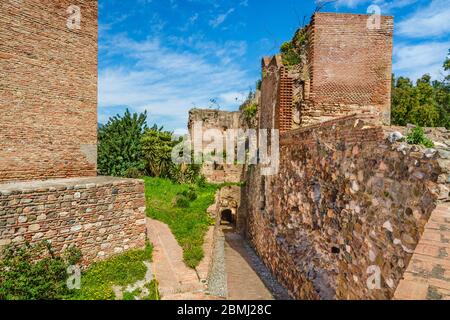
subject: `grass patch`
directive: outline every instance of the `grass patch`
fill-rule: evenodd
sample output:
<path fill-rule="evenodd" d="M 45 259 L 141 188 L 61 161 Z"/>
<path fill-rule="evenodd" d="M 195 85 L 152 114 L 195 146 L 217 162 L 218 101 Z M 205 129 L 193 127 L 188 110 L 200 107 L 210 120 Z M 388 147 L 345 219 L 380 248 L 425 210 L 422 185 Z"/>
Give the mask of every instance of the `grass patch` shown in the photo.
<path fill-rule="evenodd" d="M 192 268 L 196 267 L 203 258 L 204 254 L 202 246 L 204 241 L 204 237 L 209 227 L 214 224 L 214 220 L 210 217 L 206 211 L 209 206 L 214 203 L 215 192 L 222 186 L 205 183 L 200 185 L 178 184 L 166 179 L 145 177 L 145 191 L 147 202 L 147 215 L 168 225 L 181 247 L 183 248 L 184 258 L 186 265 Z M 180 195 L 189 200 L 189 205 L 184 204 L 180 207 Z M 196 197 L 191 197 L 185 196 L 195 191 Z"/>
<path fill-rule="evenodd" d="M 418 126 L 416 126 L 410 131 L 406 137 L 407 143 L 409 144 L 418 145 L 422 145 L 428 148 L 432 148 L 435 146 L 434 145 L 433 141 L 426 136 L 422 127 Z"/>
<path fill-rule="evenodd" d="M 71 299 L 78 300 L 115 300 L 115 295 L 112 286 L 126 286 L 144 278 L 146 273 L 147 269 L 143 262 L 146 261 L 151 261 L 153 246 L 147 242 L 145 250 L 131 250 L 123 254 L 113 257 L 109 259 L 92 264 L 82 275 L 81 280 L 81 289 L 75 292 Z M 154 292 L 149 295 L 158 296 Z M 156 282 L 153 289 L 157 290 Z"/>

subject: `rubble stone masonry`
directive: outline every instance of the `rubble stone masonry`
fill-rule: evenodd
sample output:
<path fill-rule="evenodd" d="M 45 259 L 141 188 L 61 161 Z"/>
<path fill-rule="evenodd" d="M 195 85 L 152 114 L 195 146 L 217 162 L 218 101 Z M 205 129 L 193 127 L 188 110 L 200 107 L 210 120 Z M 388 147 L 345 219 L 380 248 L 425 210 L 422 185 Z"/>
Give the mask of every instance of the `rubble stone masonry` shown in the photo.
<path fill-rule="evenodd" d="M 61 252 L 70 245 L 74 245 L 82 251 L 84 264 L 88 264 L 94 261 L 106 258 L 132 248 L 144 248 L 146 238 L 144 185 L 142 180 L 125 179 L 106 177 L 96 177 L 94 178 L 83 178 L 61 179 L 21 183 L 13 183 L 0 185 L 0 247 L 11 244 L 21 244 L 26 241 L 34 243 L 49 239 L 55 252 Z"/>
<path fill-rule="evenodd" d="M 28 180 L 96 175 L 97 107 L 97 1 L 87 0 L 24 0 L 22 1 L 0 1 L 0 182 L 20 180 Z M 80 29 L 69 29 L 67 23 L 70 15 L 67 11 L 70 5 L 77 5 L 81 10 L 81 20 Z"/>
<path fill-rule="evenodd" d="M 248 169 L 243 201 L 246 206 L 246 231 L 250 241 L 271 271 L 290 292 L 293 297 L 301 299 L 390 299 L 404 273 L 431 213 L 435 208 L 438 201 L 449 201 L 449 177 L 450 160 L 446 151 L 442 150 L 442 157 L 439 150 L 427 150 L 401 142 L 391 142 L 386 138 L 388 133 L 383 127 L 374 125 L 372 120 L 349 116 L 302 129 L 295 130 L 281 134 L 280 174 L 265 177 L 260 175 L 258 166 L 252 166 Z M 371 288 L 366 284 L 371 275 L 380 274 L 380 288 Z"/>

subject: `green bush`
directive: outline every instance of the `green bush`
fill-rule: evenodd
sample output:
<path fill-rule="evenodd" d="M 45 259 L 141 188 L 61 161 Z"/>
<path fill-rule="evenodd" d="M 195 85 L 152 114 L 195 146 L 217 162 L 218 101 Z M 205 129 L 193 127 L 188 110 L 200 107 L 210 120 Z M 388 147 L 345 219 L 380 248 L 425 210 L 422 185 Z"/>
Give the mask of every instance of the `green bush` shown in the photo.
<path fill-rule="evenodd" d="M 136 179 L 140 178 L 144 175 L 142 171 L 137 168 L 128 168 L 126 172 L 125 173 L 125 177 L 128 178 Z"/>
<path fill-rule="evenodd" d="M 171 158 L 172 150 L 176 143 L 173 138 L 173 134 L 155 126 L 145 131 L 141 140 L 143 152 L 143 157 L 145 164 L 145 168 L 148 174 L 153 177 L 159 177 L 170 178 L 172 168 L 174 165 Z"/>
<path fill-rule="evenodd" d="M 81 289 L 76 291 L 70 298 L 76 300 L 115 300 L 115 295 L 113 289 L 113 285 L 124 287 L 144 278 L 147 271 L 144 261 L 151 261 L 153 246 L 147 242 L 145 250 L 132 250 L 103 261 L 97 262 L 93 264 L 82 274 Z"/>
<path fill-rule="evenodd" d="M 392 99 L 391 103 L 392 107 L 391 118 L 392 124 L 404 126 L 410 123 L 418 126 L 427 127 L 445 127 L 450 130 L 450 62 L 450 50 L 449 55 L 443 65 L 446 76 L 441 80 L 432 80 L 430 75 L 426 74 L 424 75 L 414 83 L 409 78 L 392 76 Z"/>
<path fill-rule="evenodd" d="M 430 148 L 434 147 L 434 143 L 428 138 L 425 135 L 424 131 L 422 127 L 416 126 L 409 132 L 406 138 L 406 140 L 408 144 L 418 145 L 422 145 L 428 148 Z"/>
<path fill-rule="evenodd" d="M 254 103 L 253 103 L 244 107 L 243 111 L 246 121 L 249 121 L 256 117 L 258 110 L 258 104 Z"/>
<path fill-rule="evenodd" d="M 197 194 L 195 190 L 191 185 L 188 190 L 185 190 L 177 194 L 186 197 L 189 201 L 193 201 L 197 199 Z"/>
<path fill-rule="evenodd" d="M 296 33 L 291 41 L 285 42 L 281 45 L 280 49 L 281 55 L 282 53 L 283 64 L 288 67 L 300 64 L 302 61 L 302 55 L 304 55 L 305 49 L 307 42 L 307 37 L 306 28 L 300 28 Z"/>
<path fill-rule="evenodd" d="M 171 169 L 170 175 L 170 179 L 175 182 L 181 184 L 190 184 L 197 183 L 198 180 L 201 179 L 201 165 L 197 164 L 187 164 L 185 165 L 174 165 Z"/>
<path fill-rule="evenodd" d="M 73 292 L 68 289 L 66 282 L 68 277 L 67 269 L 69 265 L 73 265 L 79 262 L 81 258 L 81 252 L 72 246 L 61 255 L 56 255 L 53 251 L 50 243 L 46 242 L 41 243 L 32 245 L 28 243 L 21 246 L 9 246 L 4 249 L 2 253 L 2 260 L 0 260 L 0 300 L 48 300 L 63 299 L 69 296 Z"/>
<path fill-rule="evenodd" d="M 146 128 L 146 122 L 147 116 L 146 112 L 140 114 L 134 113 L 132 116 L 127 108 L 123 116 L 117 115 L 109 119 L 107 124 L 99 128 L 98 137 L 98 167 L 99 173 L 103 175 L 118 176 L 125 177 L 130 170 L 144 170 L 144 163 L 142 155 L 141 139 L 143 133 Z"/>
<path fill-rule="evenodd" d="M 175 199 L 175 206 L 178 208 L 189 208 L 190 204 L 190 202 L 188 198 L 184 195 L 182 194 L 178 194 Z"/>
<path fill-rule="evenodd" d="M 196 180 L 195 183 L 196 183 L 198 187 L 202 188 L 206 186 L 207 185 L 207 181 L 205 176 L 201 175 L 199 175 Z"/>

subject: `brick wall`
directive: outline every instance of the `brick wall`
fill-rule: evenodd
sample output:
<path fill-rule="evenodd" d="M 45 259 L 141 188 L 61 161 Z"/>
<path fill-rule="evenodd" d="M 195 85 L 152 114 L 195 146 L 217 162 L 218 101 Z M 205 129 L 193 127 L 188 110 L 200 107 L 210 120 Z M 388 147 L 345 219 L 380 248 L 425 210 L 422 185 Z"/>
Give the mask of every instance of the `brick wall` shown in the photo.
<path fill-rule="evenodd" d="M 308 64 L 310 79 L 310 95 L 302 110 L 303 124 L 307 125 L 354 113 L 370 113 L 378 116 L 383 123 L 390 123 L 390 97 L 391 85 L 392 51 L 393 18 L 388 16 L 381 16 L 380 29 L 371 29 L 367 28 L 368 15 L 325 13 L 315 13 L 309 26 Z"/>
<path fill-rule="evenodd" d="M 62 251 L 70 245 L 74 245 L 82 251 L 84 264 L 103 259 L 132 248 L 141 248 L 145 245 L 146 227 L 144 188 L 143 181 L 138 180 L 102 177 L 78 178 L 7 184 L 0 185 L 0 247 L 10 244 L 20 244 L 26 241 L 34 243 L 46 240 L 51 241 L 53 248 L 58 252 Z"/>
<path fill-rule="evenodd" d="M 96 175 L 97 106 L 97 1 L 81 0 L 25 0 L 21 1 L 0 1 L 0 97 L 0 182 L 18 180 L 26 180 Z M 81 30 L 70 30 L 66 25 L 69 15 L 66 11 L 71 4 L 81 7 Z"/>
<path fill-rule="evenodd" d="M 390 299 L 405 271 L 430 215 L 438 200 L 449 201 L 448 188 L 450 183 L 449 160 L 429 151 L 401 142 L 390 143 L 386 137 L 387 133 L 381 126 L 373 125 L 373 119 L 350 116 L 281 134 L 280 167 L 279 174 L 271 176 L 261 176 L 259 166 L 251 166 L 247 171 L 246 183 L 242 201 L 246 207 L 246 231 L 250 241 L 271 271 L 290 292 L 293 297 L 300 299 Z M 371 289 L 367 285 L 370 276 L 380 270 L 380 289 Z"/>

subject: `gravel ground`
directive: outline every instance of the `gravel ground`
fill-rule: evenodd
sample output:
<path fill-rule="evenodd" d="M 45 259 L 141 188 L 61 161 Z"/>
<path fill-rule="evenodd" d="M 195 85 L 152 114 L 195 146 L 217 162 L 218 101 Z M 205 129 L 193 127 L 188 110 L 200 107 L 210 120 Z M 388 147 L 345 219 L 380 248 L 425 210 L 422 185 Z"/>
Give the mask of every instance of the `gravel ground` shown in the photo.
<path fill-rule="evenodd" d="M 218 232 L 216 233 L 215 240 L 212 259 L 213 259 L 211 269 L 208 278 L 208 292 L 210 295 L 222 297 L 227 297 L 227 291 L 228 293 L 227 284 L 226 274 L 225 267 L 225 252 L 224 248 L 225 238 L 223 232 L 219 228 L 214 232 Z"/>

